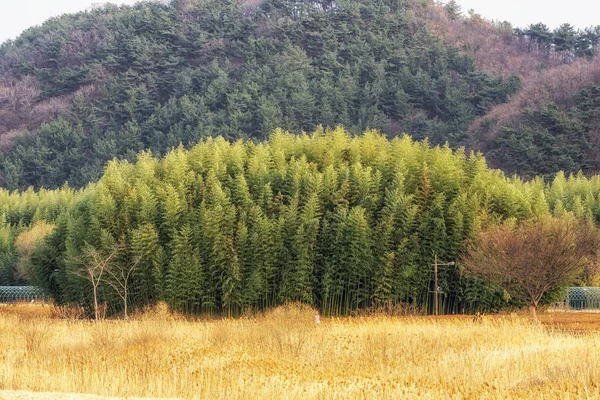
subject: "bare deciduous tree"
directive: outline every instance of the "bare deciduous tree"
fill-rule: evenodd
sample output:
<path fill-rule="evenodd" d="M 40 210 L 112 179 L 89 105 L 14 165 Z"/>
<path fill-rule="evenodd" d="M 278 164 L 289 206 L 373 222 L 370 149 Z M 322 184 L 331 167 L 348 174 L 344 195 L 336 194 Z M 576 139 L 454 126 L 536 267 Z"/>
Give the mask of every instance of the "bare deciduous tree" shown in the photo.
<path fill-rule="evenodd" d="M 82 255 L 76 259 L 71 260 L 73 264 L 81 266 L 81 268 L 71 271 L 73 274 L 89 281 L 92 285 L 93 290 L 94 312 L 95 321 L 100 319 L 100 312 L 98 302 L 98 289 L 105 273 L 109 270 L 113 261 L 122 249 L 119 245 L 114 245 L 107 251 L 103 251 L 88 245 L 83 251 Z"/>
<path fill-rule="evenodd" d="M 497 284 L 515 298 L 528 302 L 533 318 L 537 317 L 536 310 L 543 295 L 551 289 L 573 283 L 590 268 L 595 266 L 594 257 L 598 244 L 598 232 L 593 226 L 578 221 L 570 216 L 563 218 L 547 218 L 514 226 L 505 225 L 493 227 L 481 233 L 478 237 L 467 249 L 462 258 L 463 265 L 467 272 L 476 277 Z"/>
<path fill-rule="evenodd" d="M 106 270 L 108 277 L 106 281 L 108 285 L 112 287 L 123 302 L 124 310 L 124 318 L 128 319 L 128 307 L 129 285 L 131 276 L 142 259 L 144 254 L 139 254 L 134 257 L 131 263 L 116 263 L 110 264 Z"/>
<path fill-rule="evenodd" d="M 27 76 L 21 79 L 14 79 L 9 81 L 7 97 L 9 105 L 13 111 L 28 113 L 32 110 L 34 104 L 37 100 L 41 93 L 37 79 L 31 76 Z"/>

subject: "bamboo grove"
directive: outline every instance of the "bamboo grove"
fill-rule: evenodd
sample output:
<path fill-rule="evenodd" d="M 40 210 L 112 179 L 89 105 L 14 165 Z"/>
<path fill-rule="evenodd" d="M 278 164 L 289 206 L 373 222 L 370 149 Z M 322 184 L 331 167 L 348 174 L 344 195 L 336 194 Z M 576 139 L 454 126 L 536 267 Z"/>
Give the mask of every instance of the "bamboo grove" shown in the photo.
<path fill-rule="evenodd" d="M 55 190 L 41 190 L 36 192 L 31 188 L 23 192 L 10 192 L 0 188 L 0 285 L 11 285 L 26 284 L 30 276 L 29 253 L 37 241 L 41 239 L 52 230 L 54 221 L 66 210 L 73 205 L 82 193 L 82 191 L 76 191 L 65 186 L 61 189 Z"/>
<path fill-rule="evenodd" d="M 54 192 L 11 194 L 9 198 L 35 203 L 51 195 L 68 199 L 55 202 L 73 205 L 48 216 L 56 227 L 30 252 L 31 281 L 43 287 L 59 304 L 78 303 L 93 308 L 91 281 L 82 278 L 81 269 L 91 262 L 89 249 L 95 249 L 95 257 L 111 257 L 110 264 L 128 271 L 124 298 L 135 309 L 162 300 L 181 312 L 239 315 L 250 310 L 258 310 L 293 301 L 309 303 L 328 314 L 348 314 L 360 309 L 397 305 L 426 309 L 431 306 L 432 264 L 435 254 L 441 260 L 457 260 L 465 242 L 484 227 L 510 219 L 527 219 L 546 214 L 571 212 L 581 218 L 600 220 L 600 179 L 558 174 L 551 186 L 538 179 L 526 182 L 487 168 L 483 157 L 411 140 L 408 136 L 390 140 L 372 130 L 357 138 L 339 128 L 296 136 L 277 130 L 267 142 L 238 141 L 232 144 L 221 138 L 209 139 L 188 150 L 175 148 L 160 160 L 141 152 L 136 163 L 115 160 L 107 166 L 103 179 L 79 193 L 67 188 Z M 439 283 L 446 313 L 503 307 L 508 303 L 501 292 L 489 284 L 463 277 L 458 266 L 441 269 Z M 99 302 L 107 304 L 111 313 L 123 310 L 123 294 L 102 279 L 98 283 Z M 24 225 L 13 217 L 5 226 Z M 36 208 L 28 205 L 22 208 L 30 213 Z"/>

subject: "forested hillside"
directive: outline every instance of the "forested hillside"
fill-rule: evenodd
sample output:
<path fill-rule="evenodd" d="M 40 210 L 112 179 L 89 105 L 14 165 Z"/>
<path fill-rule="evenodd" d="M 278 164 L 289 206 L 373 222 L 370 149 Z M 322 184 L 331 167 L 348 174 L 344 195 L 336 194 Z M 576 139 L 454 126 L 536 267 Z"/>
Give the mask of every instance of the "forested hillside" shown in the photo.
<path fill-rule="evenodd" d="M 394 305 L 423 310 L 431 304 L 432 266 L 435 254 L 442 260 L 457 260 L 466 242 L 487 226 L 549 215 L 561 216 L 568 212 L 579 218 L 593 222 L 600 220 L 600 178 L 558 175 L 550 186 L 538 179 L 528 182 L 505 178 L 501 172 L 487 168 L 481 156 L 415 142 L 407 136 L 390 141 L 373 130 L 354 138 L 340 128 L 298 137 L 278 130 L 268 142 L 256 144 L 249 141 L 230 144 L 222 138 L 208 140 L 187 151 L 178 147 L 160 161 L 143 152 L 136 163 L 112 161 L 102 179 L 87 190 L 75 205 L 56 220 L 56 229 L 32 251 L 32 280 L 46 289 L 60 303 L 81 303 L 92 309 L 94 278 L 100 303 L 108 302 L 110 311 L 123 311 L 125 297 L 131 310 L 164 299 L 176 310 L 238 315 L 249 310 L 258 310 L 292 301 L 303 301 L 332 314 L 347 314 L 357 310 Z M 458 267 L 446 267 L 439 274 L 445 311 L 458 312 L 505 307 L 510 302 L 497 287 L 465 277 Z"/>
<path fill-rule="evenodd" d="M 494 108 L 485 116 L 475 121 L 471 129 L 475 147 L 484 152 L 488 161 L 508 173 L 517 173 L 527 178 L 537 175 L 544 175 L 548 180 L 559 170 L 575 172 L 581 170 L 588 174 L 600 172 L 600 59 L 596 58 L 590 61 L 579 60 L 569 65 L 543 72 L 528 81 L 521 90 L 509 103 L 500 105 Z"/>
<path fill-rule="evenodd" d="M 557 171 L 596 173 L 600 171 L 600 150 L 599 132 L 600 106 L 596 97 L 600 86 L 600 60 L 596 56 L 600 38 L 600 25 L 579 30 L 566 23 L 552 30 L 542 23 L 533 24 L 527 27 L 516 28 L 505 22 L 487 21 L 471 10 L 464 17 L 455 2 L 450 1 L 445 7 L 437 5 L 417 9 L 417 13 L 439 37 L 443 37 L 445 42 L 460 49 L 462 53 L 471 56 L 477 68 L 490 74 L 507 77 L 514 73 L 521 79 L 521 89 L 505 103 L 494 106 L 471 124 L 465 145 L 483 152 L 491 166 L 528 178 L 539 175 L 551 180 Z"/>
<path fill-rule="evenodd" d="M 176 0 L 169 3 L 147 2 L 131 7 L 102 6 L 80 14 L 59 16 L 29 30 L 0 48 L 0 149 L 5 153 L 0 166 L 0 183 L 7 188 L 59 187 L 66 181 L 76 188 L 99 178 L 107 161 L 115 157 L 132 161 L 140 150 L 149 149 L 159 155 L 183 142 L 185 147 L 207 137 L 221 135 L 230 140 L 241 138 L 265 139 L 277 127 L 298 133 L 340 124 L 354 134 L 373 127 L 391 135 L 407 132 L 417 139 L 428 137 L 432 143 L 449 142 L 453 147 L 464 141 L 469 124 L 496 104 L 504 102 L 520 87 L 517 76 L 502 77 L 477 71 L 471 58 L 438 37 L 413 9 L 421 6 L 405 0 L 368 1 L 364 0 L 325 1 L 275 0 L 254 1 Z"/>

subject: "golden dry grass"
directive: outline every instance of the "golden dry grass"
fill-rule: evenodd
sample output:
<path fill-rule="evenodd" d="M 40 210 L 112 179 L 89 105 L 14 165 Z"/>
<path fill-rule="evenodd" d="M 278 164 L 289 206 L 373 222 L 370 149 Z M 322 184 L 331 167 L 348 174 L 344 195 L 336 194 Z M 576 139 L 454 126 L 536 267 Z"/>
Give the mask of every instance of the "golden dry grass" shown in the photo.
<path fill-rule="evenodd" d="M 508 317 L 489 319 L 477 324 L 466 318 L 407 318 L 376 317 L 347 319 L 323 319 L 321 325 L 313 326 L 311 309 L 294 307 L 275 310 L 267 315 L 235 320 L 205 321 L 188 321 L 173 316 L 164 310 L 139 316 L 131 321 L 104 321 L 99 323 L 57 319 L 23 306 L 14 309 L 0 306 L 0 389 L 124 396 L 219 399 L 480 399 L 575 399 L 600 398 L 600 334 L 591 332 L 575 335 L 533 324 L 524 319 Z"/>

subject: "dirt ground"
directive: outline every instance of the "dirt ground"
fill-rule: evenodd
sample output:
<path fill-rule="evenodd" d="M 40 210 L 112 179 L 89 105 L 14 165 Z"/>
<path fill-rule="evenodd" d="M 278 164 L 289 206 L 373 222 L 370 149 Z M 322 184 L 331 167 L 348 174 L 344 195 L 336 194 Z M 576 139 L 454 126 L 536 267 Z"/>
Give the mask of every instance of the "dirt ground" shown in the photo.
<path fill-rule="evenodd" d="M 600 313 L 588 312 L 562 311 L 550 311 L 552 312 L 541 313 L 539 317 L 541 322 L 545 325 L 549 327 L 561 330 L 567 330 L 575 332 L 600 331 Z"/>

